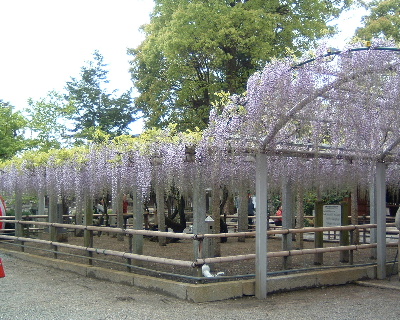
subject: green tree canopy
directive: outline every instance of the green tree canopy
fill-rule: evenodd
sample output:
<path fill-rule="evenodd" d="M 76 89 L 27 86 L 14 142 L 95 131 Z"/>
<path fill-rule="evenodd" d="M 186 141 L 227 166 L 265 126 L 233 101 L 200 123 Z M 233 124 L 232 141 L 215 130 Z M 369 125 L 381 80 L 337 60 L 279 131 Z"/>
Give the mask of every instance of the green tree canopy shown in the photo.
<path fill-rule="evenodd" d="M 34 147 L 44 151 L 54 148 L 66 147 L 72 144 L 70 140 L 70 133 L 66 125 L 68 116 L 71 116 L 72 109 L 65 101 L 63 95 L 54 91 L 50 91 L 48 96 L 37 101 L 30 99 L 28 100 L 29 108 L 25 110 L 25 112 L 29 121 L 29 127 L 32 132 L 32 142 Z"/>
<path fill-rule="evenodd" d="M 0 160 L 8 159 L 14 156 L 18 152 L 24 150 L 27 146 L 27 141 L 24 137 L 24 129 L 27 123 L 26 119 L 22 115 L 20 112 L 13 112 L 14 107 L 7 102 L 0 100 Z"/>
<path fill-rule="evenodd" d="M 147 127 L 164 127 L 171 122 L 177 123 L 180 130 L 197 127 L 204 128 L 208 122 L 208 116 L 211 104 L 216 98 L 213 93 L 224 91 L 234 94 L 245 91 L 247 78 L 273 57 L 281 58 L 289 53 L 296 55 L 308 48 L 319 38 L 334 33 L 334 28 L 326 24 L 334 17 L 336 17 L 352 0 L 328 0 L 324 1 L 314 0 L 295 1 L 235 0 L 173 0 L 156 0 L 150 23 L 142 27 L 146 37 L 138 48 L 127 51 L 133 56 L 131 72 L 139 96 L 136 100 L 136 107 L 143 112 Z"/>
<path fill-rule="evenodd" d="M 130 90 L 120 95 L 117 95 L 117 90 L 113 90 L 112 93 L 108 93 L 106 88 L 108 71 L 105 69 L 106 65 L 103 61 L 103 56 L 96 50 L 93 55 L 94 60 L 89 62 L 81 68 L 80 79 L 72 78 L 66 85 L 67 94 L 65 98 L 73 109 L 73 111 L 69 118 L 74 124 L 75 139 L 91 139 L 94 132 L 98 129 L 100 129 L 110 135 L 115 136 L 127 133 L 129 124 L 134 120 L 133 116 L 134 110 Z"/>
<path fill-rule="evenodd" d="M 400 4 L 398 0 L 375 0 L 371 1 L 362 1 L 363 5 L 370 10 L 369 15 L 363 17 L 364 27 L 356 29 L 356 35 L 365 40 L 370 40 L 375 37 L 381 37 L 383 36 L 389 39 L 393 38 L 396 42 L 400 42 Z"/>

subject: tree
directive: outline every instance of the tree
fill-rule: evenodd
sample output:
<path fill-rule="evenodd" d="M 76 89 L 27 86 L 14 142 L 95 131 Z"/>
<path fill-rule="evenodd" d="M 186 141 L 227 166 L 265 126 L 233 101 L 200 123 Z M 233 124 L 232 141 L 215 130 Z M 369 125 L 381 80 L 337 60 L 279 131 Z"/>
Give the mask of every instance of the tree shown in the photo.
<path fill-rule="evenodd" d="M 232 93 L 241 93 L 246 90 L 246 81 L 251 74 L 262 68 L 265 63 L 274 57 L 283 57 L 289 53 L 297 55 L 309 47 L 318 39 L 334 32 L 334 28 L 327 25 L 328 21 L 339 14 L 351 2 L 347 0 L 319 1 L 315 0 L 298 1 L 232 0 L 219 0 L 199 1 L 177 0 L 173 1 L 157 0 L 151 18 L 151 22 L 143 27 L 146 38 L 137 48 L 128 50 L 129 54 L 133 56 L 131 72 L 135 85 L 140 95 L 136 100 L 136 107 L 143 112 L 147 127 L 164 127 L 171 122 L 177 122 L 180 130 L 197 127 L 202 129 L 207 125 L 210 106 L 216 99 L 214 93 L 222 91 Z"/>
<path fill-rule="evenodd" d="M 54 91 L 50 91 L 48 96 L 37 101 L 30 99 L 28 100 L 29 108 L 25 110 L 29 121 L 29 127 L 32 132 L 34 147 L 44 151 L 46 151 L 52 148 L 58 148 L 68 146 L 72 144 L 70 140 L 70 133 L 67 127 L 67 119 L 71 114 L 72 110 L 71 106 L 66 104 L 64 98 L 61 94 Z"/>
<path fill-rule="evenodd" d="M 370 40 L 375 37 L 380 37 L 393 38 L 396 42 L 400 42 L 400 5 L 398 0 L 375 0 L 370 2 L 362 1 L 362 4 L 370 11 L 369 15 L 363 17 L 364 27 L 358 28 L 356 31 L 356 35 L 361 38 L 366 40 Z"/>
<path fill-rule="evenodd" d="M 13 112 L 14 107 L 7 102 L 0 100 L 0 159 L 2 160 L 11 158 L 20 151 L 21 151 L 27 147 L 27 141 L 24 137 L 24 130 L 27 123 L 26 119 L 22 116 L 20 112 Z"/>
<path fill-rule="evenodd" d="M 134 120 L 133 113 L 134 112 L 130 90 L 118 96 L 116 94 L 117 90 L 113 90 L 111 94 L 107 92 L 105 86 L 108 82 L 107 77 L 108 71 L 104 68 L 107 66 L 103 62 L 103 56 L 96 50 L 93 55 L 94 60 L 89 62 L 81 68 L 81 79 L 72 78 L 71 81 L 67 82 L 66 89 L 68 93 L 65 97 L 74 110 L 70 117 L 74 124 L 75 138 L 91 139 L 94 132 L 99 129 L 113 136 L 121 135 L 128 132 L 128 125 Z"/>

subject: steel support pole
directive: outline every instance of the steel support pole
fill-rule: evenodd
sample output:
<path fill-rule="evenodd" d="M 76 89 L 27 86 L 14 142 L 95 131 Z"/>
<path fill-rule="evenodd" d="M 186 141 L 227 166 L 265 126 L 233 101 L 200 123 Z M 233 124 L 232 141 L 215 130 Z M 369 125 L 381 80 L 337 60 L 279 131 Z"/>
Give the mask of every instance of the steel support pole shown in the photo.
<path fill-rule="evenodd" d="M 258 153 L 256 156 L 256 263 L 255 270 L 256 268 L 255 285 L 255 294 L 258 299 L 265 299 L 267 296 L 267 179 L 266 156 L 265 154 Z"/>
<path fill-rule="evenodd" d="M 376 199 L 377 221 L 377 279 L 386 279 L 386 180 L 386 168 L 385 163 L 379 162 L 376 165 Z"/>
<path fill-rule="evenodd" d="M 377 222 L 376 199 L 376 175 L 372 175 L 370 183 L 369 197 L 370 211 L 370 223 L 372 224 L 376 224 Z M 370 231 L 370 243 L 377 243 L 377 231 L 375 228 L 371 228 Z M 372 248 L 371 251 L 371 258 L 376 259 L 377 257 L 377 248 Z"/>

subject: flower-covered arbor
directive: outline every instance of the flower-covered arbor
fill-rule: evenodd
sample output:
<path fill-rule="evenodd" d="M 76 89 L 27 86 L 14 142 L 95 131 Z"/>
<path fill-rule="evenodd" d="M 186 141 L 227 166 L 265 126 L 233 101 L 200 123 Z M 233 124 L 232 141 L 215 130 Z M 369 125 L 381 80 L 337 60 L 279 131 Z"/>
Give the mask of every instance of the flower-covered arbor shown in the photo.
<path fill-rule="evenodd" d="M 370 190 L 382 219 L 384 215 L 384 202 L 385 184 L 395 190 L 399 189 L 400 131 L 398 126 L 400 115 L 400 52 L 392 43 L 376 42 L 366 48 L 358 44 L 340 51 L 323 47 L 299 61 L 291 58 L 273 61 L 249 79 L 247 95 L 231 97 L 212 110 L 209 127 L 204 132 L 176 133 L 172 127 L 164 131 L 150 131 L 137 138 L 122 137 L 111 142 L 93 145 L 89 148 L 55 151 L 38 157 L 34 154 L 24 155 L 20 160 L 3 163 L 0 178 L 0 192 L 7 194 L 50 194 L 75 197 L 80 203 L 86 195 L 92 198 L 108 193 L 117 199 L 120 193 L 136 192 L 140 198 L 147 197 L 152 188 L 160 193 L 174 187 L 182 193 L 193 196 L 194 232 L 201 233 L 205 231 L 203 224 L 205 213 L 205 188 L 212 188 L 215 194 L 220 185 L 227 187 L 231 193 L 240 194 L 243 204 L 246 191 L 257 194 L 257 220 L 258 264 L 266 260 L 266 218 L 267 180 L 269 190 L 278 191 L 292 185 L 301 190 L 313 188 L 319 191 L 343 188 Z M 266 266 L 258 270 L 258 283 L 265 282 Z M 260 285 L 258 295 L 266 295 L 265 286 Z M 378 220 L 381 230 L 383 235 L 383 220 Z M 290 195 L 290 188 L 283 192 Z"/>
<path fill-rule="evenodd" d="M 400 131 L 398 126 L 400 114 L 400 50 L 389 44 L 376 42 L 367 47 L 354 46 L 341 51 L 322 47 L 315 57 L 309 57 L 300 63 L 289 58 L 284 61 L 274 61 L 249 79 L 247 97 L 235 97 L 225 108 L 213 110 L 211 125 L 205 132 L 207 147 L 202 147 L 209 155 L 218 153 L 233 155 L 255 154 L 257 159 L 256 180 L 257 207 L 258 253 L 259 268 L 257 272 L 258 282 L 257 294 L 262 297 L 266 295 L 265 281 L 266 267 L 261 261 L 266 261 L 266 239 L 265 231 L 267 187 L 265 179 L 273 190 L 285 186 L 284 195 L 291 197 L 292 190 L 286 186 L 294 185 L 298 188 L 314 187 L 318 190 L 328 190 L 333 188 L 370 189 L 371 198 L 376 199 L 376 212 L 371 213 L 372 218 L 378 222 L 378 276 L 384 278 L 385 244 L 385 202 L 386 184 L 396 190 L 399 186 L 398 168 L 400 152 Z M 244 161 L 240 166 L 249 167 Z M 377 211 L 378 219 L 373 217 Z M 386 178 L 386 169 L 390 174 Z"/>
<path fill-rule="evenodd" d="M 246 97 L 233 97 L 231 103 L 222 109 L 213 109 L 211 123 L 204 136 L 207 146 L 202 148 L 211 154 L 216 150 L 223 150 L 236 154 L 265 152 L 269 157 L 268 166 L 273 178 L 276 182 L 283 176 L 288 175 L 298 183 L 308 186 L 318 183 L 321 187 L 328 188 L 354 181 L 367 188 L 369 184 L 370 163 L 376 161 L 397 163 L 400 155 L 399 120 L 400 116 L 399 109 L 400 92 L 399 79 L 399 49 L 391 47 L 386 43 L 374 43 L 369 47 L 359 47 L 359 43 L 342 51 L 321 47 L 314 57 L 305 57 L 306 61 L 300 63 L 292 59 L 274 61 L 267 65 L 262 72 L 254 74 L 248 81 L 248 91 Z M 390 181 L 395 185 L 399 184 L 394 176 Z M 334 170 L 335 176 L 325 177 Z M 317 165 L 312 159 L 320 158 Z"/>

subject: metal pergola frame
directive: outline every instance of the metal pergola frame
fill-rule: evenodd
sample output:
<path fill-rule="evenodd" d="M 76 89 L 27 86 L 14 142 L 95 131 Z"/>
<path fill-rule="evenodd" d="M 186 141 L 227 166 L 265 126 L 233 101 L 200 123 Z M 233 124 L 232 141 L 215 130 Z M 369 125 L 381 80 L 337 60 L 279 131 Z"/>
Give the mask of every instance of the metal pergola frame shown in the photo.
<path fill-rule="evenodd" d="M 391 163 L 399 164 L 399 154 L 393 153 L 394 149 L 400 145 L 400 131 L 391 144 L 378 155 L 368 150 L 349 150 L 322 145 L 317 146 L 313 145 L 309 146 L 302 144 L 281 145 L 277 148 L 268 148 L 269 144 L 280 130 L 296 113 L 313 100 L 327 92 L 332 88 L 331 84 L 321 88 L 292 108 L 287 115 L 276 124 L 268 135 L 263 138 L 261 149 L 253 152 L 256 158 L 256 205 L 257 209 L 256 228 L 256 297 L 260 299 L 266 298 L 268 290 L 267 285 L 267 228 L 267 220 L 268 174 L 266 165 L 267 157 L 274 156 L 292 158 L 322 159 L 355 160 L 366 160 L 374 166 L 375 172 L 370 188 L 371 208 L 371 223 L 377 223 L 376 233 L 373 237 L 377 243 L 377 279 L 386 279 L 386 173 L 387 165 Z M 344 52 L 357 52 L 370 50 L 383 51 L 389 51 L 400 54 L 400 48 L 372 47 L 367 47 L 350 49 Z M 319 57 L 302 62 L 291 69 L 295 70 L 309 63 L 316 61 Z M 344 51 L 332 50 L 322 57 L 338 56 Z"/>

